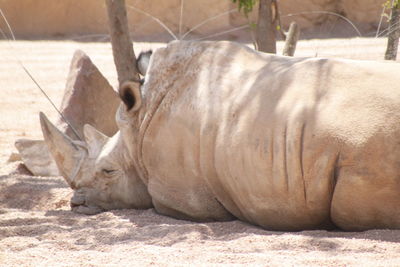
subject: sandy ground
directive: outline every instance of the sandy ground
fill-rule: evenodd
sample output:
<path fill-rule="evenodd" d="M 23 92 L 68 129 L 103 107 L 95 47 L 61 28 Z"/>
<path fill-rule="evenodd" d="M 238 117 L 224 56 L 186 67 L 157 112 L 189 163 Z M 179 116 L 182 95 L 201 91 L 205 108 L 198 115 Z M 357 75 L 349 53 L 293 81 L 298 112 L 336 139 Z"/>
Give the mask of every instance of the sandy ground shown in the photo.
<path fill-rule="evenodd" d="M 17 138 L 41 139 L 38 112 L 43 111 L 54 121 L 57 116 L 51 106 L 24 72 L 18 61 L 22 62 L 57 105 L 60 103 L 71 58 L 75 49 L 81 49 L 87 53 L 112 84 L 117 83 L 109 43 L 46 42 L 42 41 L 9 43 L 2 41 L 0 45 L 0 266 L 136 266 L 159 265 L 164 266 L 205 265 L 298 266 L 400 266 L 400 231 L 386 230 L 376 230 L 355 233 L 332 231 L 306 231 L 293 233 L 268 231 L 237 221 L 225 223 L 195 223 L 177 220 L 158 215 L 152 210 L 123 210 L 106 212 L 95 216 L 85 216 L 72 213 L 68 208 L 71 191 L 61 177 L 37 177 L 25 175 L 18 166 L 19 162 L 7 162 L 11 153 L 17 150 L 12 145 Z M 297 56 L 341 57 L 363 59 L 381 59 L 385 49 L 385 39 L 302 40 L 298 45 Z M 138 44 L 138 50 L 144 50 L 162 44 Z"/>

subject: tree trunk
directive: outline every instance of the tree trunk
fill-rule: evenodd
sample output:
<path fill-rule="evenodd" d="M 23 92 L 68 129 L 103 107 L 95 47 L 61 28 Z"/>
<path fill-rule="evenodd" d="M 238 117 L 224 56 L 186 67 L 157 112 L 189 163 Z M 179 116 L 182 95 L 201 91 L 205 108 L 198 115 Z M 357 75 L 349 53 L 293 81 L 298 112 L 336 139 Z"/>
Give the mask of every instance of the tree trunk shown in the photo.
<path fill-rule="evenodd" d="M 270 53 L 276 53 L 276 41 L 275 32 L 276 32 L 274 20 L 272 12 L 272 0 L 259 0 L 259 7 L 257 27 L 257 49 L 260 51 Z"/>
<path fill-rule="evenodd" d="M 114 61 L 117 70 L 119 86 L 121 86 L 125 81 L 137 79 L 139 78 L 138 72 L 136 68 L 136 58 L 133 49 L 132 44 L 129 33 L 127 15 L 125 4 L 125 0 L 105 0 L 107 8 L 108 18 L 109 24 L 109 28 L 111 39 Z"/>
<path fill-rule="evenodd" d="M 296 47 L 300 31 L 298 26 L 296 22 L 292 22 L 290 25 L 289 31 L 287 35 L 285 44 L 283 52 L 284 57 L 285 56 L 293 56 L 295 52 Z"/>
<path fill-rule="evenodd" d="M 397 2 L 395 0 L 391 9 L 391 14 L 389 22 L 389 33 L 388 38 L 387 49 L 385 55 L 385 60 L 396 60 L 399 41 L 400 33 L 400 25 L 399 27 L 400 19 L 400 6 Z"/>

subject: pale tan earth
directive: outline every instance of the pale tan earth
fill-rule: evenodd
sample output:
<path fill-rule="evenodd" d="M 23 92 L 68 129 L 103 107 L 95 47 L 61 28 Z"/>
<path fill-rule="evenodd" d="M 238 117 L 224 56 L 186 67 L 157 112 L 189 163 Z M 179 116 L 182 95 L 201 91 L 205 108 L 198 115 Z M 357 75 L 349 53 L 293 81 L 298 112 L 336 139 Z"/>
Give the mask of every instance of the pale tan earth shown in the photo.
<path fill-rule="evenodd" d="M 123 210 L 106 212 L 93 216 L 74 214 L 69 209 L 69 199 L 72 192 L 61 177 L 36 177 L 20 174 L 24 170 L 14 171 L 20 162 L 7 162 L 11 153 L 17 150 L 12 145 L 17 138 L 42 138 L 39 124 L 38 111 L 44 111 L 54 122 L 57 117 L 56 113 L 35 85 L 24 72 L 17 60 L 21 61 L 58 106 L 60 102 L 73 52 L 79 48 L 86 52 L 112 84 L 117 84 L 109 43 L 87 43 L 44 41 L 20 41 L 12 43 L 1 41 L 0 46 L 0 266 L 180 266 L 193 265 L 214 266 L 218 265 L 279 266 L 400 266 L 400 230 L 374 230 L 363 232 L 317 231 L 305 231 L 293 233 L 268 231 L 237 221 L 218 223 L 198 223 L 177 220 L 156 214 L 153 210 Z M 296 56 L 341 57 L 363 59 L 381 59 L 385 50 L 386 39 L 333 39 L 321 40 L 299 41 Z M 138 51 L 162 45 L 158 44 L 141 43 L 135 45 Z M 282 43 L 278 45 L 281 52 Z"/>

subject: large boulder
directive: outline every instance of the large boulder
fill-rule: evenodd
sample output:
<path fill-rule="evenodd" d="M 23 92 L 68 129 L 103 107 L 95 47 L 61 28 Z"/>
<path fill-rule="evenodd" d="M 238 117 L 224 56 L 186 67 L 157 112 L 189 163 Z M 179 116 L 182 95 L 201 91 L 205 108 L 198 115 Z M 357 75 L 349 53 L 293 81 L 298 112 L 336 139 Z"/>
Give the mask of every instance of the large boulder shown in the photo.
<path fill-rule="evenodd" d="M 74 139 L 78 139 L 70 126 L 65 122 L 64 117 L 78 133 L 81 138 L 83 135 L 83 128 L 84 124 L 89 124 L 100 130 L 107 135 L 111 136 L 118 130 L 115 120 L 115 113 L 118 107 L 120 100 L 116 92 L 87 55 L 82 50 L 77 50 L 75 53 L 71 62 L 70 69 L 60 109 L 60 111 L 64 118 L 60 117 L 58 125 L 67 135 Z"/>
<path fill-rule="evenodd" d="M 46 145 L 43 140 L 38 140 L 20 139 L 15 142 L 15 146 L 19 152 L 22 160 L 25 166 L 30 172 L 36 176 L 55 176 L 59 174 L 56 164 L 50 154 L 48 150 Z"/>
<path fill-rule="evenodd" d="M 83 135 L 83 126 L 89 123 L 111 137 L 117 130 L 117 126 L 114 117 L 120 102 L 119 97 L 107 80 L 84 52 L 78 50 L 75 53 L 71 62 L 69 73 L 61 105 L 59 109 L 62 115 L 59 119 L 58 124 L 61 131 L 73 139 L 82 139 Z M 21 156 L 22 160 L 26 166 L 34 175 L 41 176 L 54 176 L 59 174 L 55 163 L 47 149 L 47 147 L 43 140 L 36 140 L 20 139 L 16 141 L 15 145 Z"/>

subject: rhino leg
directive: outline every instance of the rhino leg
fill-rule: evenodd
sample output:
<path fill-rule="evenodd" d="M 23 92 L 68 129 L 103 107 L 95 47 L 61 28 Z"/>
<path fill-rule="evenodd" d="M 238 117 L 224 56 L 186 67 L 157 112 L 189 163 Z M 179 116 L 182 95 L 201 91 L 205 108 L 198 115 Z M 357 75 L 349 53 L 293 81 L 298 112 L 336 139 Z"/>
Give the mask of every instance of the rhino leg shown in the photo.
<path fill-rule="evenodd" d="M 364 147 L 360 152 L 354 153 L 354 149 L 345 151 L 347 155 L 343 156 L 337 171 L 337 182 L 334 191 L 331 206 L 331 219 L 337 226 L 345 230 L 364 230 L 377 228 L 400 229 L 400 154 L 400 143 L 394 144 L 391 142 L 384 142 L 377 137 Z"/>
<path fill-rule="evenodd" d="M 153 204 L 156 211 L 160 214 L 178 219 L 183 220 L 194 220 L 191 217 L 175 209 L 168 207 L 160 202 L 156 200 L 153 200 Z"/>
<path fill-rule="evenodd" d="M 221 221 L 228 221 L 236 219 L 232 216 L 232 215 L 225 211 L 226 212 L 219 212 L 219 214 L 213 214 L 213 216 L 193 216 L 193 214 L 189 215 L 174 208 L 166 206 L 161 202 L 153 199 L 153 204 L 156 211 L 160 214 L 178 219 L 183 220 L 195 221 L 200 222 Z"/>
<path fill-rule="evenodd" d="M 339 177 L 339 181 L 336 186 L 332 202 L 331 214 L 332 220 L 339 228 L 352 231 L 359 231 L 371 229 L 400 229 L 400 188 L 398 183 L 396 191 L 385 185 L 378 185 L 368 179 L 370 178 L 356 174 L 349 174 L 351 175 Z"/>
<path fill-rule="evenodd" d="M 197 183 L 197 190 L 188 190 L 191 188 L 181 188 L 177 191 L 177 187 L 159 183 L 154 180 L 150 180 L 148 186 L 149 192 L 152 198 L 152 202 L 157 212 L 164 215 L 179 219 L 182 219 L 194 221 L 224 221 L 233 220 L 234 216 L 226 210 L 224 206 L 219 202 L 211 192 L 207 191 L 205 187 Z"/>

